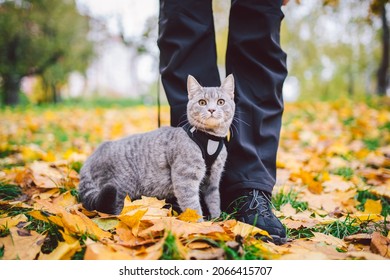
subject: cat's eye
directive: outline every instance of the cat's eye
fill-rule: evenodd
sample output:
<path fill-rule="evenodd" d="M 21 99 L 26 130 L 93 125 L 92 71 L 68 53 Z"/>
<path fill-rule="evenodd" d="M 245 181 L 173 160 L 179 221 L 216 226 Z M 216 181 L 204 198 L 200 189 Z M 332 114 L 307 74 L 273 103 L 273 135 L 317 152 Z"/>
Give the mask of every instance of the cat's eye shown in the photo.
<path fill-rule="evenodd" d="M 207 105 L 207 101 L 203 99 L 202 99 L 198 101 L 198 104 L 201 106 L 206 106 Z"/>
<path fill-rule="evenodd" d="M 222 106 L 225 104 L 225 100 L 224 99 L 220 99 L 217 101 L 217 105 Z"/>

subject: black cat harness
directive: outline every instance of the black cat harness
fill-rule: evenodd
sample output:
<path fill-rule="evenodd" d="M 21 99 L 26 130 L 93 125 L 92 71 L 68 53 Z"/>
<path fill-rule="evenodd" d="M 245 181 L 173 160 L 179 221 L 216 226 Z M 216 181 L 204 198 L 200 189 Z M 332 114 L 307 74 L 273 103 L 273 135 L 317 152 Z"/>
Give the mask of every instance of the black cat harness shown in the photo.
<path fill-rule="evenodd" d="M 203 158 L 205 161 L 207 170 L 207 174 L 210 174 L 211 167 L 217 158 L 221 151 L 223 147 L 225 138 L 223 137 L 218 137 L 202 131 L 196 129 L 196 128 L 186 124 L 183 128 L 187 133 L 192 140 L 198 145 L 201 150 Z"/>

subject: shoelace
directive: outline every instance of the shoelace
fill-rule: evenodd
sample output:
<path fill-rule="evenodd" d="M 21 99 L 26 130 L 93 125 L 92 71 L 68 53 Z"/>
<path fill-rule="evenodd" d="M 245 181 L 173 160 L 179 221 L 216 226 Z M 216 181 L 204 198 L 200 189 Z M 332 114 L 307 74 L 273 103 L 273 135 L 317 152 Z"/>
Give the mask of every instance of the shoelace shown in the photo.
<path fill-rule="evenodd" d="M 266 194 L 265 194 L 261 191 L 254 189 L 248 194 L 252 195 L 252 199 L 249 205 L 249 210 L 254 210 L 259 209 L 260 211 L 260 215 L 267 217 L 271 216 L 270 210 L 269 208 L 272 203 L 268 198 Z"/>

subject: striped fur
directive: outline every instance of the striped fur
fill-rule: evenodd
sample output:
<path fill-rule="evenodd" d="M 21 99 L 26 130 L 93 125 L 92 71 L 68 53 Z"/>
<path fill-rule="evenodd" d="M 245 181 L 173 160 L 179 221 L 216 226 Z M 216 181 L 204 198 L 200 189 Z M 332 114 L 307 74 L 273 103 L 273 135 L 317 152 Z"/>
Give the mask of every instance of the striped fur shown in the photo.
<path fill-rule="evenodd" d="M 160 199 L 168 199 L 175 196 L 182 211 L 188 208 L 195 209 L 201 216 L 200 193 L 204 198 L 208 209 L 212 217 L 218 217 L 220 213 L 220 206 L 219 183 L 227 155 L 225 146 L 211 168 L 211 173 L 207 177 L 205 162 L 199 147 L 193 142 L 182 128 L 163 127 L 156 130 L 141 134 L 133 135 L 114 141 L 103 142 L 86 161 L 80 172 L 79 192 L 81 201 L 86 209 L 99 211 L 114 214 L 119 214 L 123 208 L 124 198 L 128 194 L 131 199 L 137 199 L 143 196 L 156 197 Z M 220 87 L 201 87 L 191 75 L 188 79 L 188 97 L 187 114 L 189 123 L 198 129 L 220 137 L 226 137 L 234 115 L 235 105 L 233 100 L 234 84 L 233 76 L 229 75 Z"/>

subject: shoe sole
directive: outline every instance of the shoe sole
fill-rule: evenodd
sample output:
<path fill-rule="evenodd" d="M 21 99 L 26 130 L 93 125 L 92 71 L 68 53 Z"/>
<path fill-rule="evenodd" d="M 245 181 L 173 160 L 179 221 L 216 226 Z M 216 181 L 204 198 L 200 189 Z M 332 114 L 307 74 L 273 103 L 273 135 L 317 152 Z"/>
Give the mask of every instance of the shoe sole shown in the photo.
<path fill-rule="evenodd" d="M 286 243 L 287 243 L 287 238 L 285 237 L 283 238 L 279 236 L 274 235 L 270 235 L 271 238 L 267 237 L 269 236 L 263 236 L 263 234 L 260 238 L 262 241 L 267 242 L 269 241 L 270 242 L 274 243 L 276 245 L 282 245 Z"/>
<path fill-rule="evenodd" d="M 271 242 L 272 242 L 276 245 L 282 245 L 286 243 L 287 242 L 287 238 L 286 237 L 282 238 L 279 236 L 271 235 L 272 239 Z"/>

